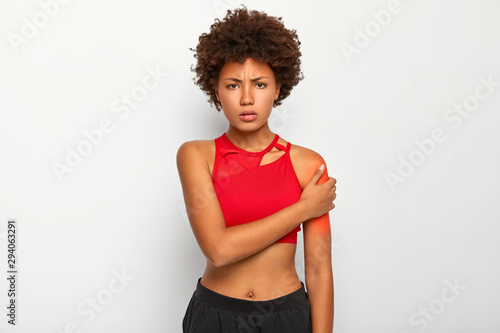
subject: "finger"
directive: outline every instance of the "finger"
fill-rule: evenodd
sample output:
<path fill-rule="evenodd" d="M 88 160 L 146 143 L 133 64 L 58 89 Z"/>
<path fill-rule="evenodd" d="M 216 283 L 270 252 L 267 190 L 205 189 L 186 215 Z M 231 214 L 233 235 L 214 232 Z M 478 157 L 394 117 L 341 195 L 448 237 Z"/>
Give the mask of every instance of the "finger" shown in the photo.
<path fill-rule="evenodd" d="M 308 184 L 310 183 L 317 184 L 318 181 L 324 172 L 325 168 L 324 164 L 321 164 L 317 169 L 309 181 Z"/>
<path fill-rule="evenodd" d="M 326 181 L 328 182 L 330 186 L 332 186 L 336 185 L 337 181 L 335 178 L 331 177 L 328 177 L 330 178 Z"/>
<path fill-rule="evenodd" d="M 332 188 L 336 186 L 336 181 L 335 179 L 330 177 L 328 180 L 321 184 L 322 185 L 326 186 L 324 187 Z"/>

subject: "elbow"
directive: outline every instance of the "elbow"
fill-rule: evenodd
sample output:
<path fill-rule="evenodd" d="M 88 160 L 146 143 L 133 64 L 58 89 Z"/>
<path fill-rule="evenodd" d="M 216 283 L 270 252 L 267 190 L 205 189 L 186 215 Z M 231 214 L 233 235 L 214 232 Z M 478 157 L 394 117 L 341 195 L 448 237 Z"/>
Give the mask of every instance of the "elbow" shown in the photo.
<path fill-rule="evenodd" d="M 215 267 L 219 268 L 225 265 L 224 261 L 223 260 L 215 259 L 211 258 L 213 259 L 208 259 L 209 262 Z"/>
<path fill-rule="evenodd" d="M 230 263 L 230 261 L 226 254 L 227 252 L 223 250 L 223 246 L 220 244 L 215 244 L 215 245 L 205 251 L 205 256 L 210 263 L 215 267 L 221 267 L 226 265 Z"/>
<path fill-rule="evenodd" d="M 197 238 L 198 243 L 202 252 L 206 259 L 208 263 L 215 267 L 221 267 L 229 264 L 235 260 L 231 256 L 231 245 L 229 241 L 226 233 L 225 228 L 221 230 L 214 229 L 205 237 L 201 237 Z"/>
<path fill-rule="evenodd" d="M 206 257 L 208 261 L 212 266 L 216 267 L 220 267 L 224 266 L 224 263 L 223 258 L 217 255 L 211 254 L 210 255 L 206 255 Z"/>

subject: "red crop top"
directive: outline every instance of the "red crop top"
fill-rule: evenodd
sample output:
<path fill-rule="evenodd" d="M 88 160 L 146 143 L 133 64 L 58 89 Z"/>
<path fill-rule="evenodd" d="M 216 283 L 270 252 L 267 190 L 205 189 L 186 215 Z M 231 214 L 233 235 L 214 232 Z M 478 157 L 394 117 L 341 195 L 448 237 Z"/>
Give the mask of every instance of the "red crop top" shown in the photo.
<path fill-rule="evenodd" d="M 255 221 L 270 215 L 298 201 L 302 192 L 299 181 L 293 168 L 289 154 L 291 145 L 288 141 L 286 147 L 278 143 L 279 137 L 277 133 L 270 145 L 265 149 L 259 152 L 250 152 L 237 147 L 227 137 L 225 132 L 219 137 L 215 139 L 216 153 L 212 177 L 213 184 L 224 216 L 226 227 L 238 225 Z M 269 164 L 260 165 L 263 156 L 274 147 L 286 152 L 277 159 Z M 277 241 L 281 243 L 297 243 L 297 232 L 302 229 L 298 225 L 294 230 Z"/>

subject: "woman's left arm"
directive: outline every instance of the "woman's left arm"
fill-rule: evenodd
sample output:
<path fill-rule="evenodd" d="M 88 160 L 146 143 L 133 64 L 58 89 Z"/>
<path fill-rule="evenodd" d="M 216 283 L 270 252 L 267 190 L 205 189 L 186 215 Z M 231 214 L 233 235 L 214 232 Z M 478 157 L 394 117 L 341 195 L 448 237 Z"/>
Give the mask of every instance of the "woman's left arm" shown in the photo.
<path fill-rule="evenodd" d="M 333 333 L 334 301 L 334 294 L 331 247 L 331 236 L 329 212 L 323 215 L 308 220 L 302 223 L 304 244 L 305 278 L 306 286 L 311 307 L 312 333 Z M 328 168 L 322 156 L 312 150 L 297 145 L 293 145 L 290 151 L 292 162 L 294 167 L 302 189 L 303 189 L 319 166 L 324 163 L 326 169 L 316 184 L 322 184 L 329 180 L 328 172 Z M 336 184 L 332 190 L 336 192 Z"/>
<path fill-rule="evenodd" d="M 311 307 L 312 329 L 312 333 L 333 333 L 334 303 L 334 291 L 331 252 L 331 235 L 329 213 L 323 215 L 309 220 L 303 223 L 304 250 L 305 270 L 305 278 L 308 295 Z M 326 168 L 324 173 L 318 182 L 319 185 L 329 179 Z"/>

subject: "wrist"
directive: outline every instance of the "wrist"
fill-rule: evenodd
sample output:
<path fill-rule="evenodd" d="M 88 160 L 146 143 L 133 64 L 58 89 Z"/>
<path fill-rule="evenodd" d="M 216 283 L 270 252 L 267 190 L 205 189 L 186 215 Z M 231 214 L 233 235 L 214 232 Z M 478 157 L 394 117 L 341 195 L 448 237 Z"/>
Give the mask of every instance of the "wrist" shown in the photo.
<path fill-rule="evenodd" d="M 310 219 L 311 218 L 307 202 L 306 202 L 302 199 L 298 199 L 300 200 L 293 204 L 295 207 L 297 211 L 297 216 L 301 223 L 306 221 Z"/>

